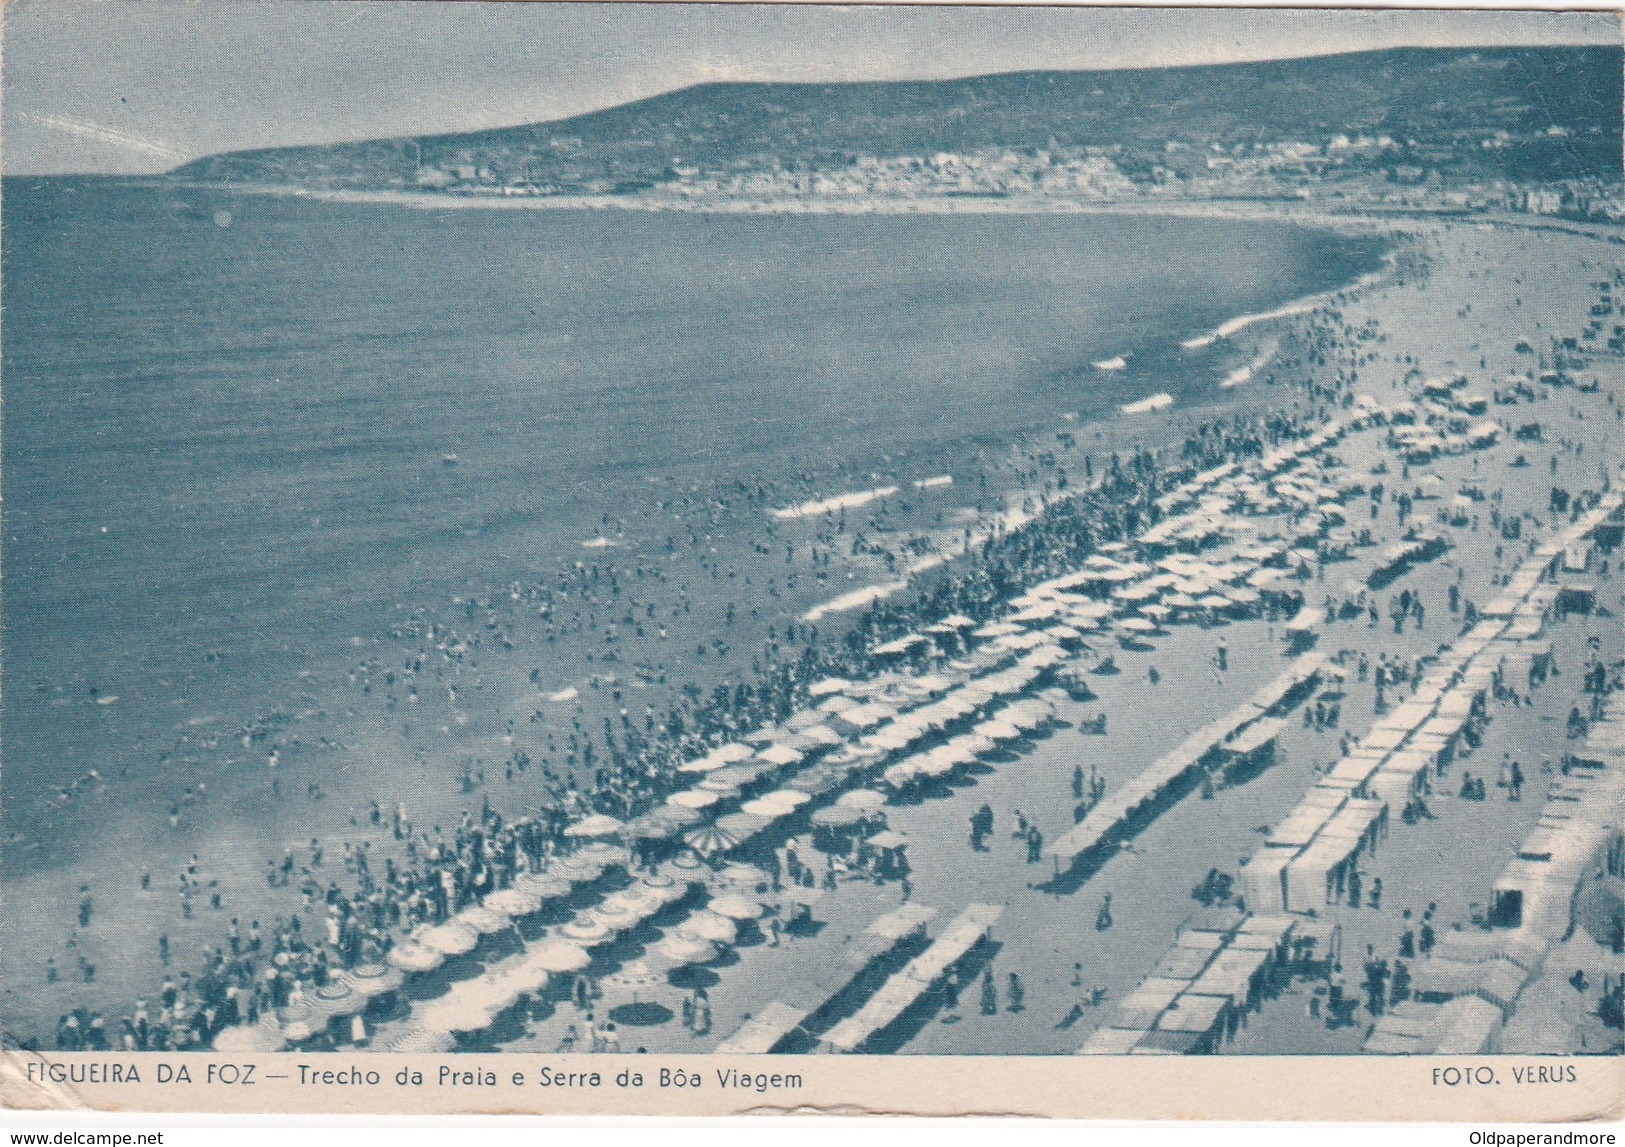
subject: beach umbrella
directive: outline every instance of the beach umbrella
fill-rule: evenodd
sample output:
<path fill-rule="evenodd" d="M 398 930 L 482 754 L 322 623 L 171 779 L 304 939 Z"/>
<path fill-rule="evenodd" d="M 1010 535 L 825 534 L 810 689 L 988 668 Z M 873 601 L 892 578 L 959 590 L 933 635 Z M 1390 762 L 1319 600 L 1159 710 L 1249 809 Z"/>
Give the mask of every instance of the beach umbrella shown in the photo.
<path fill-rule="evenodd" d="M 567 837 L 582 839 L 602 838 L 619 834 L 624 826 L 620 820 L 607 814 L 597 813 L 588 816 L 570 825 L 564 832 Z"/>
<path fill-rule="evenodd" d="M 706 773 L 723 767 L 728 763 L 716 757 L 714 753 L 686 762 L 678 767 L 678 772 L 691 774 Z"/>
<path fill-rule="evenodd" d="M 388 954 L 388 962 L 396 968 L 406 972 L 425 972 L 438 968 L 447 959 L 444 953 L 420 943 L 409 940 L 393 947 Z"/>
<path fill-rule="evenodd" d="M 523 873 L 514 879 L 512 887 L 523 894 L 535 897 L 544 902 L 569 895 L 572 890 L 572 885 L 570 881 L 549 871 Z"/>
<path fill-rule="evenodd" d="M 772 771 L 772 767 L 762 762 L 753 762 L 730 765 L 710 775 L 704 784 L 709 785 L 729 785 L 739 789 L 758 781 L 764 774 Z"/>
<path fill-rule="evenodd" d="M 607 902 L 601 903 L 581 914 L 601 923 L 612 932 L 617 933 L 624 932 L 638 923 L 638 918 L 623 907 Z"/>
<path fill-rule="evenodd" d="M 568 974 L 582 971 L 591 963 L 591 957 L 580 945 L 555 939 L 546 939 L 527 947 L 525 954 L 525 965 L 553 974 Z"/>
<path fill-rule="evenodd" d="M 596 841 L 579 849 L 577 854 L 592 862 L 606 867 L 627 864 L 631 859 L 630 852 L 626 847 L 601 841 Z"/>
<path fill-rule="evenodd" d="M 914 760 L 914 769 L 917 774 L 935 778 L 945 776 L 960 764 L 964 763 L 962 757 L 945 744 Z"/>
<path fill-rule="evenodd" d="M 456 999 L 443 999 L 424 1009 L 414 1018 L 425 1028 L 432 1031 L 463 1033 L 478 1031 L 490 1026 L 495 1016 L 495 1009 L 488 1009 Z"/>
<path fill-rule="evenodd" d="M 340 976 L 332 976 L 326 985 L 316 988 L 306 996 L 307 1002 L 312 1010 L 326 1016 L 347 1016 L 363 1010 L 367 1004 L 367 997 L 356 991 L 346 979 Z"/>
<path fill-rule="evenodd" d="M 481 935 L 493 934 L 513 926 L 510 918 L 488 907 L 480 906 L 471 906 L 462 910 L 453 918 L 453 922 L 469 928 Z"/>
<path fill-rule="evenodd" d="M 545 969 L 537 967 L 527 960 L 522 959 L 503 975 L 520 993 L 542 993 L 551 980 L 552 974 Z"/>
<path fill-rule="evenodd" d="M 298 1043 L 311 1038 L 325 1028 L 325 1022 L 306 1014 L 282 1023 L 282 1034 L 288 1042 Z"/>
<path fill-rule="evenodd" d="M 741 805 L 741 812 L 771 820 L 787 815 L 809 799 L 808 794 L 787 790 L 778 790 Z"/>
<path fill-rule="evenodd" d="M 721 800 L 729 800 L 740 796 L 740 788 L 737 784 L 723 780 L 718 780 L 713 778 L 702 782 L 697 788 L 705 791 L 714 792 Z"/>
<path fill-rule="evenodd" d="M 405 1054 L 428 1054 L 435 1055 L 449 1053 L 455 1046 L 455 1042 L 448 1033 L 417 1026 L 394 1038 L 387 1047 L 390 1052 Z"/>
<path fill-rule="evenodd" d="M 839 785 L 844 775 L 823 766 L 816 766 L 800 773 L 786 782 L 785 788 L 813 796 L 822 795 Z"/>
<path fill-rule="evenodd" d="M 397 990 L 403 985 L 405 977 L 401 970 L 379 963 L 364 963 L 346 971 L 344 975 L 356 991 L 368 997 L 380 995 Z"/>
<path fill-rule="evenodd" d="M 679 830 L 699 823 L 703 818 L 699 810 L 684 807 L 677 805 L 668 804 L 659 807 L 656 811 L 663 818 L 676 825 Z"/>
<path fill-rule="evenodd" d="M 995 742 L 1014 740 L 1022 736 L 1021 730 L 1008 720 L 998 718 L 983 722 L 975 727 L 974 732 Z"/>
<path fill-rule="evenodd" d="M 887 768 L 882 777 L 883 782 L 895 788 L 900 789 L 912 782 L 920 772 L 919 758 L 912 758 Z M 815 814 L 814 823 L 819 823 Z M 829 827 L 842 827 L 837 824 Z M 853 823 L 860 818 L 854 818 Z"/>
<path fill-rule="evenodd" d="M 743 812 L 736 812 L 718 818 L 716 828 L 741 842 L 748 840 L 768 826 L 771 822 L 770 818 Z"/>
<path fill-rule="evenodd" d="M 654 889 L 640 883 L 635 883 L 605 899 L 604 905 L 616 907 L 639 919 L 647 918 L 667 903 L 665 889 Z"/>
<path fill-rule="evenodd" d="M 1221 595 L 1215 593 L 1204 595 L 1198 599 L 1198 604 L 1206 608 L 1220 610 L 1229 608 L 1232 604 L 1229 599 Z"/>
<path fill-rule="evenodd" d="M 600 920 L 589 915 L 584 914 L 572 920 L 558 929 L 558 935 L 566 939 L 588 947 L 600 944 L 612 936 L 612 930 Z"/>
<path fill-rule="evenodd" d="M 995 746 L 992 739 L 977 733 L 971 732 L 955 738 L 955 743 L 962 745 L 966 751 L 975 756 L 992 750 Z"/>
<path fill-rule="evenodd" d="M 634 886 L 644 895 L 661 906 L 667 905 L 682 900 L 688 895 L 689 887 L 686 883 L 682 884 L 670 883 L 658 887 L 640 883 Z"/>
<path fill-rule="evenodd" d="M 972 710 L 986 704 L 993 698 L 994 694 L 978 682 L 971 682 L 957 689 L 953 695 L 970 706 Z"/>
<path fill-rule="evenodd" d="M 677 886 L 678 882 L 668 873 L 662 870 L 646 873 L 640 878 L 639 884 L 655 890 L 666 890 Z"/>
<path fill-rule="evenodd" d="M 1142 617 L 1126 617 L 1117 623 L 1119 628 L 1127 631 L 1139 633 L 1147 633 L 1154 632 L 1157 628 L 1154 622 Z M 1217 598 L 1221 606 L 1229 604 L 1224 599 Z M 1204 598 L 1201 603 L 1205 604 L 1210 599 Z"/>
<path fill-rule="evenodd" d="M 529 915 L 539 910 L 542 904 L 542 899 L 517 887 L 510 887 L 493 893 L 485 898 L 484 907 L 496 913 L 509 917 L 517 917 Z"/>
<path fill-rule="evenodd" d="M 419 944 L 448 956 L 457 956 L 472 952 L 477 945 L 479 937 L 475 930 L 465 925 L 451 921 L 423 929 L 413 936 Z"/>
<path fill-rule="evenodd" d="M 605 985 L 616 989 L 632 991 L 635 999 L 641 991 L 662 986 L 661 970 L 655 967 L 645 958 L 627 963 L 604 981 Z M 664 1015 L 669 1019 L 671 1013 L 667 1011 Z M 622 1009 L 616 1009 L 617 1014 Z"/>
<path fill-rule="evenodd" d="M 884 807 L 887 802 L 885 795 L 872 789 L 857 789 L 841 795 L 836 802 L 839 806 L 854 808 L 866 811 L 874 811 Z"/>
<path fill-rule="evenodd" d="M 714 823 L 700 827 L 685 834 L 683 839 L 687 845 L 702 857 L 708 857 L 728 851 L 741 843 L 740 839 Z"/>
<path fill-rule="evenodd" d="M 522 989 L 514 980 L 511 970 L 514 965 L 509 965 L 508 970 L 497 974 L 487 974 L 478 978 L 457 984 L 440 1002 L 455 1000 L 458 1004 L 488 1011 L 494 1014 L 503 1010 L 516 1002 Z"/>
<path fill-rule="evenodd" d="M 684 828 L 698 822 L 700 816 L 697 811 L 670 804 L 660 806 L 628 822 L 625 835 L 630 840 L 663 840 L 674 836 Z"/>
<path fill-rule="evenodd" d="M 551 974 L 531 964 L 524 956 L 520 955 L 501 968 L 497 978 L 504 988 L 512 990 L 516 1000 L 525 995 L 544 991 L 551 979 Z"/>
<path fill-rule="evenodd" d="M 710 882 L 712 887 L 719 889 L 732 887 L 752 891 L 768 882 L 767 873 L 758 867 L 742 862 L 730 862 L 714 873 Z"/>
<path fill-rule="evenodd" d="M 267 1053 L 279 1051 L 286 1046 L 287 1041 L 281 1029 L 273 1023 L 262 1021 L 251 1024 L 232 1025 L 215 1034 L 212 1044 L 214 1050 L 236 1054 L 241 1053 Z"/>
<path fill-rule="evenodd" d="M 677 929 L 677 935 L 720 944 L 732 944 L 737 937 L 737 928 L 733 921 L 717 913 L 708 911 L 701 911 L 694 914 Z"/>
<path fill-rule="evenodd" d="M 714 898 L 707 904 L 707 909 L 731 920 L 741 921 L 758 919 L 762 914 L 762 906 L 758 901 L 736 894 L 725 894 Z"/>
<path fill-rule="evenodd" d="M 584 855 L 570 855 L 555 861 L 547 871 L 550 876 L 576 883 L 585 883 L 597 879 L 608 865 Z"/>
<path fill-rule="evenodd" d="M 837 803 L 814 811 L 810 819 L 812 824 L 820 828 L 841 829 L 853 826 L 865 819 L 868 814 L 865 809 Z M 899 779 L 906 780 L 906 776 L 900 772 Z M 912 774 L 912 769 L 907 769 L 908 774 Z"/>
<path fill-rule="evenodd" d="M 782 742 L 770 745 L 757 754 L 762 760 L 776 766 L 785 766 L 797 763 L 802 759 L 803 754 L 799 751 Z"/>
<path fill-rule="evenodd" d="M 788 812 L 799 808 L 811 799 L 809 795 L 799 790 L 783 788 L 769 793 L 762 799 L 773 802 Z"/>
<path fill-rule="evenodd" d="M 745 759 L 753 755 L 750 746 L 739 742 L 732 742 L 719 747 L 703 757 L 680 766 L 679 772 L 708 772 Z"/>
<path fill-rule="evenodd" d="M 695 873 L 704 866 L 697 855 L 689 853 L 682 853 L 665 862 L 662 866 L 660 871 L 668 874 L 677 883 L 687 883 Z"/>
<path fill-rule="evenodd" d="M 838 733 L 821 723 L 817 723 L 800 730 L 798 737 L 804 742 L 812 746 L 820 746 L 831 747 L 841 744 L 844 739 Z"/>
<path fill-rule="evenodd" d="M 676 933 L 665 937 L 648 948 L 644 958 L 646 964 L 652 968 L 669 970 L 697 963 L 707 962 L 717 956 L 717 950 L 713 942 Z"/>
<path fill-rule="evenodd" d="M 701 789 L 691 789 L 671 794 L 665 799 L 668 806 L 693 810 L 702 810 L 718 802 L 721 798 L 720 794 L 713 790 Z"/>

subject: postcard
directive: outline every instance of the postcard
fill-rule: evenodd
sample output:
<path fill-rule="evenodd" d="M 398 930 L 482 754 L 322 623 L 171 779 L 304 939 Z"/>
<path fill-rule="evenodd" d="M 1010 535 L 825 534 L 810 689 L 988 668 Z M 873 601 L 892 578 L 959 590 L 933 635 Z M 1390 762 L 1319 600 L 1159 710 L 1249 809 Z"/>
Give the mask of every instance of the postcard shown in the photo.
<path fill-rule="evenodd" d="M 180 1112 L 1043 1115 L 1084 1119 L 1617 1120 L 1625 1097 L 1625 579 L 1625 201 L 1619 19 L 1603 13 L 656 4 L 59 2 L 8 7 L 4 80 L 4 755 L 0 891 L 0 1102 L 15 1109 Z"/>

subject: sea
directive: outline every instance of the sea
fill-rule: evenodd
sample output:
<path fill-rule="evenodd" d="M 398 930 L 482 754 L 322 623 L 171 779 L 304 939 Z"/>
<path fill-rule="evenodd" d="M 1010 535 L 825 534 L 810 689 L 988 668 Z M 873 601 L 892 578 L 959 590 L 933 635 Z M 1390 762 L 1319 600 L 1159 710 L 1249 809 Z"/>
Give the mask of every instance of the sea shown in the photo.
<path fill-rule="evenodd" d="M 96 833 L 96 821 L 65 819 L 70 839 L 39 849 L 57 799 L 87 774 L 131 795 L 101 802 L 96 817 L 163 815 L 144 795 L 164 770 L 179 728 L 235 730 L 255 714 L 329 678 L 403 611 L 436 608 L 583 559 L 583 546 L 672 488 L 699 492 L 791 474 L 808 499 L 953 470 L 971 445 L 1013 439 L 1068 412 L 1085 421 L 1160 391 L 1181 403 L 1214 400 L 1232 363 L 1194 369 L 1187 342 L 1233 319 L 1337 288 L 1380 265 L 1378 242 L 1280 222 L 1122 215 L 763 215 L 595 210 L 489 210 L 217 192 L 106 178 L 15 179 L 3 186 L 3 370 L 4 830 L 10 871 L 72 860 L 72 841 Z"/>

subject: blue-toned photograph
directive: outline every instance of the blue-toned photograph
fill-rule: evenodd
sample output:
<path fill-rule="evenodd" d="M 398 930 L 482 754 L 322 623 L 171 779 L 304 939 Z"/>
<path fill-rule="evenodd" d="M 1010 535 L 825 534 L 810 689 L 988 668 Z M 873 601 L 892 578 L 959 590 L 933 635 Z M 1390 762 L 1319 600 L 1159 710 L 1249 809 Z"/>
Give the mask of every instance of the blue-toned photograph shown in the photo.
<path fill-rule="evenodd" d="M 0 800 L 0 1042 L 18 1051 L 939 1055 L 1618 1055 L 1625 1047 L 1625 509 L 1625 249 L 1620 22 L 1610 13 L 57 0 L 9 5 L 4 17 Z"/>

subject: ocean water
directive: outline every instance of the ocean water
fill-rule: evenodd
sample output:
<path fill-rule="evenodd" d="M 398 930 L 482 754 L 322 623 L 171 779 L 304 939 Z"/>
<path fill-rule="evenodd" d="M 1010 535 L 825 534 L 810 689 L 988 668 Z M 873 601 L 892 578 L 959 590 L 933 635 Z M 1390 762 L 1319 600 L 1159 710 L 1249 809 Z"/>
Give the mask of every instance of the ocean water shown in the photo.
<path fill-rule="evenodd" d="M 950 468 L 967 443 L 1013 437 L 1066 411 L 1103 412 L 1153 391 L 1216 387 L 1223 372 L 1195 380 L 1175 372 L 1178 344 L 1231 318 L 1334 287 L 1377 265 L 1377 244 L 1277 223 L 1125 217 L 722 216 L 604 212 L 441 210 L 201 193 L 106 180 L 7 180 L 4 189 L 4 772 L 6 836 L 34 834 L 40 800 L 89 769 L 141 783 L 185 722 L 235 727 L 305 673 L 318 680 L 344 659 L 354 638 L 379 634 L 396 606 L 431 605 L 577 560 L 609 519 L 675 485 L 697 488 L 806 472 L 809 498 L 842 492 L 842 476 L 881 470 L 900 453 Z M 1107 376 L 1087 365 L 1122 353 L 1132 369 Z"/>

